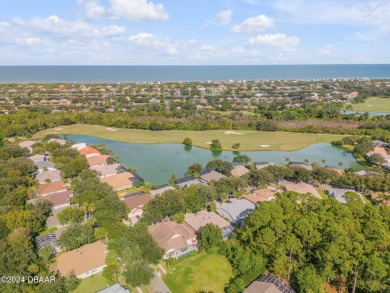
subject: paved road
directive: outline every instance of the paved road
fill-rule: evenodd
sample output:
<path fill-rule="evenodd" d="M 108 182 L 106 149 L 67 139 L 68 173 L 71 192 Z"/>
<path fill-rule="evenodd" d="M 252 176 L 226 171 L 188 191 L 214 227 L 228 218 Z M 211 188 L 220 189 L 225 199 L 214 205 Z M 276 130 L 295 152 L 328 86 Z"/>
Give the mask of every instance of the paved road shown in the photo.
<path fill-rule="evenodd" d="M 152 280 L 148 287 L 151 293 L 171 293 L 171 292 L 160 277 L 159 277 L 157 273 L 155 273 L 155 277 Z"/>

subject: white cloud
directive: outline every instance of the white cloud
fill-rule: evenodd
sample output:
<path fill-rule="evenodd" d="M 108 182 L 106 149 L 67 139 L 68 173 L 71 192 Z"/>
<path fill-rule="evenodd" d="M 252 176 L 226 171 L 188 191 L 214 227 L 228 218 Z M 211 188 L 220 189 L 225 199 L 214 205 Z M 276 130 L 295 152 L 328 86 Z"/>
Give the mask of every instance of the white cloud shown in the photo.
<path fill-rule="evenodd" d="M 265 45 L 280 47 L 284 47 L 286 48 L 298 45 L 299 43 L 299 38 L 295 36 L 290 36 L 290 37 L 284 34 L 277 33 L 277 34 L 258 35 L 249 39 L 249 44 L 252 45 L 264 44 Z"/>
<path fill-rule="evenodd" d="M 133 46 L 137 47 L 146 48 L 157 51 L 164 52 L 169 55 L 175 55 L 179 53 L 182 46 L 184 45 L 180 42 L 175 41 L 163 36 L 154 35 L 149 33 L 139 33 L 139 34 L 128 36 L 128 40 Z"/>
<path fill-rule="evenodd" d="M 232 50 L 233 53 L 241 54 L 245 52 L 244 51 L 242 47 L 234 47 Z"/>
<path fill-rule="evenodd" d="M 386 0 L 367 1 L 355 0 L 325 0 L 321 1 L 303 0 L 281 0 L 269 1 L 267 3 L 249 0 L 245 2 L 257 5 L 264 5 L 276 10 L 279 14 L 283 15 L 283 21 L 288 22 L 302 23 L 331 24 L 340 24 L 350 26 L 365 26 L 376 27 L 385 30 L 390 28 L 390 2 Z"/>
<path fill-rule="evenodd" d="M 154 4 L 153 2 L 146 0 L 109 0 L 111 5 L 108 10 L 108 14 L 113 18 L 133 21 L 150 20 L 168 20 L 169 18 L 167 11 L 165 9 L 163 4 Z"/>
<path fill-rule="evenodd" d="M 92 2 L 87 2 L 85 5 L 86 12 L 86 16 L 93 19 L 102 17 L 106 12 L 105 9 L 105 7 L 94 1 L 90 1 Z"/>
<path fill-rule="evenodd" d="M 113 37 L 123 35 L 125 32 L 125 28 L 115 25 L 110 25 L 102 27 L 98 27 L 85 22 L 79 21 L 71 22 L 63 20 L 57 16 L 53 15 L 51 17 L 45 18 L 36 17 L 30 21 L 26 21 L 21 18 L 15 18 L 12 20 L 14 24 L 24 27 L 28 29 L 32 29 L 36 31 L 51 33 L 58 35 L 64 36 L 79 37 L 79 36 L 86 37 Z"/>
<path fill-rule="evenodd" d="M 231 21 L 232 16 L 233 12 L 230 10 L 226 10 L 222 11 L 221 10 L 218 14 L 217 12 L 217 19 L 220 24 L 224 25 L 230 23 Z"/>
<path fill-rule="evenodd" d="M 335 46 L 332 44 L 327 44 L 321 47 L 316 49 L 316 52 L 322 55 L 329 55 L 333 53 L 335 49 Z"/>
<path fill-rule="evenodd" d="M 233 26 L 231 30 L 232 32 L 237 33 L 254 33 L 263 31 L 269 28 L 273 27 L 273 19 L 268 17 L 264 15 L 260 15 L 258 16 L 246 19 L 242 24 Z"/>

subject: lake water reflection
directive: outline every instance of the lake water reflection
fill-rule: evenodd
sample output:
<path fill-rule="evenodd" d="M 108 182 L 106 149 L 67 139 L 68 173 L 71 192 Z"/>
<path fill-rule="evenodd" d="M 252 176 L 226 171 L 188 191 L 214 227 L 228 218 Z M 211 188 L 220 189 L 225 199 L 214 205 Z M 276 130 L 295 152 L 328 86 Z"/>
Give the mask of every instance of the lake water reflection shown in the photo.
<path fill-rule="evenodd" d="M 135 169 L 139 175 L 145 179 L 145 181 L 155 184 L 163 184 L 168 182 L 172 174 L 175 173 L 177 178 L 184 177 L 188 166 L 196 162 L 204 166 L 211 160 L 216 159 L 231 161 L 238 154 L 244 154 L 249 156 L 253 162 L 272 162 L 282 164 L 286 164 L 286 157 L 293 161 L 303 161 L 307 158 L 311 163 L 326 160 L 326 165 L 332 165 L 336 166 L 339 162 L 343 162 L 343 168 L 351 167 L 357 169 L 362 169 L 362 166 L 357 163 L 353 156 L 342 149 L 338 148 L 326 143 L 314 144 L 297 151 L 252 151 L 234 152 L 230 151 L 214 152 L 209 150 L 196 147 L 187 147 L 181 144 L 142 144 L 122 142 L 103 139 L 89 136 L 71 135 L 66 135 L 67 139 L 79 142 L 84 142 L 90 144 L 95 144 L 104 143 L 107 149 L 113 150 L 114 154 L 118 156 L 122 164 L 126 167 Z"/>

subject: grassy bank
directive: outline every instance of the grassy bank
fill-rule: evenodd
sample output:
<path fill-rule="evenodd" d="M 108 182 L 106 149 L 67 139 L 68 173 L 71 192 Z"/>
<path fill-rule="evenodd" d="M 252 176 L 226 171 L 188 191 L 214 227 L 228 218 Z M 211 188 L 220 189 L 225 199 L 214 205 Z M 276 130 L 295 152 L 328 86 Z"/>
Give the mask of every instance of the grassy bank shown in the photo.
<path fill-rule="evenodd" d="M 354 111 L 365 112 L 390 112 L 390 98 L 384 98 L 373 97 L 369 98 L 363 103 L 356 104 L 352 105 Z"/>
<path fill-rule="evenodd" d="M 232 150 L 231 146 L 236 143 L 240 143 L 240 151 L 259 150 L 272 150 L 291 151 L 300 149 L 316 143 L 329 143 L 336 140 L 340 140 L 343 136 L 339 135 L 316 134 L 302 133 L 276 132 L 263 132 L 243 130 L 232 131 L 228 130 L 198 131 L 155 131 L 131 129 L 123 129 L 92 125 L 85 125 L 75 124 L 42 131 L 33 136 L 35 139 L 44 137 L 46 134 L 55 133 L 60 135 L 71 134 L 93 136 L 105 139 L 127 142 L 152 144 L 167 143 L 182 143 L 185 137 L 191 137 L 194 146 L 208 149 L 210 142 L 214 139 L 219 139 L 222 145 L 224 150 Z"/>
<path fill-rule="evenodd" d="M 217 254 L 212 254 L 200 253 L 184 260 L 174 265 L 174 271 L 172 268 L 164 278 L 164 281 L 171 291 L 174 293 L 199 292 L 199 291 L 216 293 L 220 292 L 224 292 L 224 287 L 232 276 L 232 269 L 230 264 L 226 258 Z"/>

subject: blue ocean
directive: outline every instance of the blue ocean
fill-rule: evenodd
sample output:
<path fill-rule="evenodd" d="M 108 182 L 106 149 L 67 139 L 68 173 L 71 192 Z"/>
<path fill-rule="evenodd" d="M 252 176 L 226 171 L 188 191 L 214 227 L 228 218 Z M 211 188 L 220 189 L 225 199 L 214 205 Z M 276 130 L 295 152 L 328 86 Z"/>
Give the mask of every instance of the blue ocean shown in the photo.
<path fill-rule="evenodd" d="M 164 82 L 189 81 L 206 81 L 210 80 L 214 81 L 223 80 L 272 80 L 291 79 L 310 80 L 336 78 L 351 78 L 390 79 L 390 64 L 366 64 L 364 65 L 265 65 L 209 66 L 0 66 L 0 83 L 17 83 L 40 82 L 50 83 L 59 82 L 141 82 L 160 81 Z"/>

